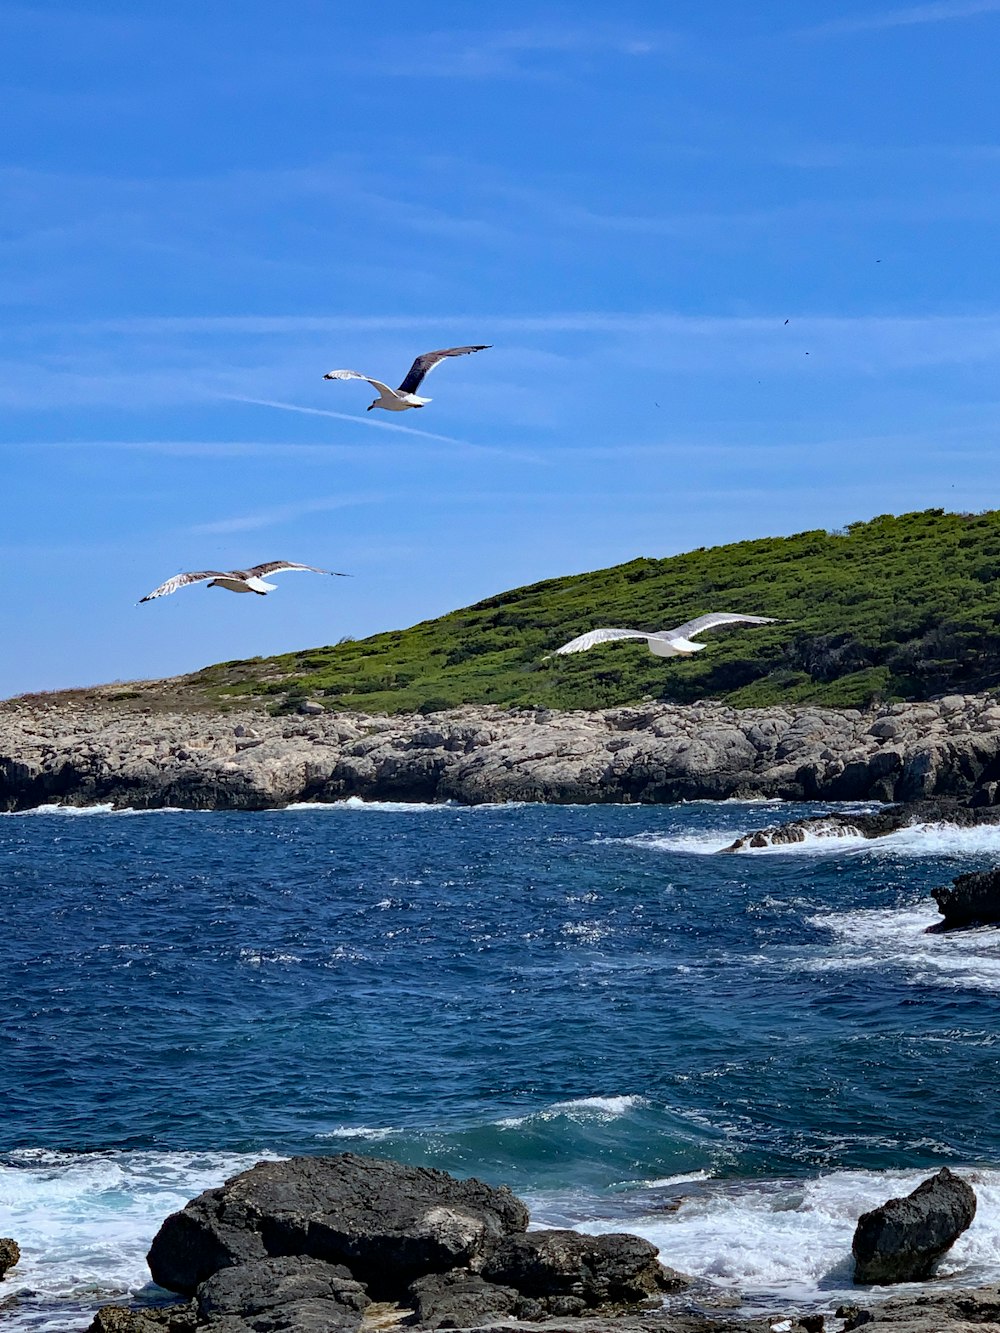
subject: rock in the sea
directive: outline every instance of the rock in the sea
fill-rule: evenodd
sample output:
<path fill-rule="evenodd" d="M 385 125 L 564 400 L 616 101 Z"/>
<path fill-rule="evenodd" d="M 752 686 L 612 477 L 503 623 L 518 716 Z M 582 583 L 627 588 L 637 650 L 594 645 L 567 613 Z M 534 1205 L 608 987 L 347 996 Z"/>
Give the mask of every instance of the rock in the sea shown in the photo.
<path fill-rule="evenodd" d="M 446 1273 L 428 1275 L 411 1284 L 406 1300 L 413 1308 L 418 1325 L 423 1328 L 467 1329 L 510 1316 L 522 1319 L 538 1319 L 544 1312 L 542 1305 L 527 1298 L 513 1288 L 490 1282 L 467 1269 L 459 1269 Z"/>
<path fill-rule="evenodd" d="M 20 1259 L 20 1250 L 16 1241 L 11 1238 L 0 1238 L 0 1282 L 4 1278 L 8 1270 L 16 1265 Z"/>
<path fill-rule="evenodd" d="M 190 1296 L 200 1284 L 222 1268 L 292 1254 L 345 1264 L 376 1300 L 398 1300 L 412 1281 L 429 1273 L 477 1265 L 504 1239 L 527 1229 L 528 1210 L 508 1189 L 492 1187 L 474 1179 L 458 1180 L 445 1172 L 351 1154 L 297 1157 L 281 1162 L 262 1162 L 217 1189 L 206 1191 L 163 1222 L 147 1257 L 155 1283 Z"/>
<path fill-rule="evenodd" d="M 101 1306 L 86 1333 L 193 1333 L 198 1326 L 197 1311 L 194 1302 L 181 1305 L 141 1309 L 132 1309 L 115 1305 Z"/>
<path fill-rule="evenodd" d="M 240 1320 L 252 1327 L 264 1317 L 269 1327 L 278 1325 L 304 1329 L 314 1326 L 323 1333 L 349 1333 L 360 1326 L 363 1312 L 371 1302 L 364 1289 L 343 1266 L 330 1264 L 320 1260 L 285 1256 L 222 1269 L 198 1287 L 196 1299 L 199 1318 L 215 1327 L 223 1320 Z"/>
<path fill-rule="evenodd" d="M 1000 870 L 964 874 L 955 878 L 951 886 L 936 888 L 931 891 L 944 919 L 928 928 L 929 933 L 940 933 L 948 931 L 985 925 L 1000 924 Z"/>
<path fill-rule="evenodd" d="M 842 1333 L 850 1333 L 863 1328 L 866 1333 L 991 1333 L 1000 1326 L 1000 1287 L 995 1286 L 914 1296 L 903 1295 L 897 1296 L 871 1309 L 855 1309 L 847 1311 Z"/>
<path fill-rule="evenodd" d="M 654 1245 L 632 1234 L 583 1235 L 569 1230 L 540 1230 L 512 1236 L 497 1247 L 487 1260 L 481 1272 L 487 1280 L 506 1285 L 541 1302 L 548 1313 L 564 1315 L 581 1314 L 585 1309 L 610 1304 L 638 1304 L 667 1290 L 678 1290 L 689 1284 L 685 1277 L 661 1266 Z"/>
<path fill-rule="evenodd" d="M 854 1279 L 857 1284 L 883 1284 L 923 1280 L 930 1276 L 935 1263 L 970 1225 L 976 1213 L 976 1196 L 970 1185 L 945 1167 L 924 1181 L 909 1196 L 892 1199 L 859 1217 L 852 1245 L 856 1266 Z"/>

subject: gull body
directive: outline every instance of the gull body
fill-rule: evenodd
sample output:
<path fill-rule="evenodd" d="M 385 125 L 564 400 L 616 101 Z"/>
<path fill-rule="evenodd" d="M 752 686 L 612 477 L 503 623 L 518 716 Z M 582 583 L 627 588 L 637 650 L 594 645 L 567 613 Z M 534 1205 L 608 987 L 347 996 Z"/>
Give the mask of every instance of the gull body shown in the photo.
<path fill-rule="evenodd" d="M 209 587 L 218 587 L 236 593 L 253 593 L 264 595 L 276 589 L 277 585 L 265 581 L 262 575 L 293 571 L 312 572 L 342 577 L 347 575 L 294 562 L 278 561 L 268 562 L 242 570 L 223 571 L 211 570 L 178 574 L 169 579 L 140 600 L 140 604 L 164 596 L 172 594 L 181 588 L 203 582 Z"/>
<path fill-rule="evenodd" d="M 341 369 L 328 372 L 323 378 L 329 380 L 343 380 L 358 379 L 366 381 L 378 390 L 379 396 L 365 410 L 381 409 L 396 412 L 423 407 L 432 400 L 416 393 L 426 375 L 444 359 L 488 349 L 489 345 L 470 345 L 461 347 L 442 349 L 422 354 L 416 358 L 401 384 L 395 389 L 374 378 L 352 370 Z"/>
<path fill-rule="evenodd" d="M 644 639 L 653 655 L 665 658 L 691 655 L 706 648 L 705 644 L 695 641 L 691 636 L 722 625 L 731 624 L 761 624 L 776 623 L 775 618 L 752 616 L 733 613 L 709 613 L 674 628 L 656 632 L 646 632 L 621 628 L 598 628 L 579 636 L 555 650 L 557 655 L 567 655 L 585 651 L 598 644 L 623 639 Z"/>

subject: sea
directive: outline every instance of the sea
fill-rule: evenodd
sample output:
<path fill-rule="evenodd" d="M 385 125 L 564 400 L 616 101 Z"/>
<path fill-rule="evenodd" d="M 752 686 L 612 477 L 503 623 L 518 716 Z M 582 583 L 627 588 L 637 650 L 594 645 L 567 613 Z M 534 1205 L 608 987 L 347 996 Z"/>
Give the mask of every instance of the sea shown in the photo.
<path fill-rule="evenodd" d="M 719 854 L 740 832 L 845 806 L 739 802 L 590 807 L 367 804 L 356 800 L 257 813 L 45 809 L 0 817 L 0 1233 L 18 1240 L 24 1257 L 0 1287 L 0 1322 L 6 1330 L 84 1331 L 98 1305 L 137 1296 L 154 1300 L 144 1255 L 164 1216 L 261 1159 L 352 1150 L 508 1184 L 529 1203 L 533 1224 L 636 1233 L 657 1244 L 664 1262 L 696 1277 L 706 1300 L 741 1295 L 743 1312 L 826 1310 L 854 1298 L 850 1246 L 857 1215 L 947 1165 L 974 1184 L 979 1212 L 943 1263 L 937 1286 L 1000 1282 L 1000 930 L 926 935 L 938 915 L 929 891 L 960 873 L 1000 862 L 1000 829 L 910 828 L 878 841 L 823 837 L 780 848 Z"/>

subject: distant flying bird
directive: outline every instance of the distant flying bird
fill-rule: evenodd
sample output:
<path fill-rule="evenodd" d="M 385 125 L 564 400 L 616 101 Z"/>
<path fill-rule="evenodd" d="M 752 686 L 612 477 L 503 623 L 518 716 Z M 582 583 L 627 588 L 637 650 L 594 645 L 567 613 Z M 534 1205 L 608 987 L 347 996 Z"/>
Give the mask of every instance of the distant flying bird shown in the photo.
<path fill-rule="evenodd" d="M 366 381 L 379 391 L 379 396 L 366 410 L 380 408 L 391 411 L 402 411 L 411 408 L 420 408 L 433 400 L 418 395 L 416 391 L 428 373 L 444 359 L 489 349 L 490 345 L 472 345 L 428 352 L 417 357 L 398 389 L 393 389 L 376 379 L 352 370 L 341 369 L 328 372 L 323 378 L 329 380 L 345 380 L 358 379 Z"/>
<path fill-rule="evenodd" d="M 179 574 L 169 579 L 140 600 L 140 604 L 162 596 L 169 595 L 186 586 L 200 582 L 208 581 L 208 587 L 220 587 L 236 593 L 246 593 L 253 592 L 264 596 L 278 586 L 265 582 L 262 576 L 290 571 L 305 571 L 344 577 L 348 575 L 298 563 L 280 560 L 263 563 L 245 570 L 188 572 Z"/>
<path fill-rule="evenodd" d="M 750 616 L 730 613 L 709 613 L 671 629 L 651 633 L 619 628 L 598 628 L 581 635 L 556 650 L 557 655 L 565 655 L 585 651 L 598 644 L 621 639 L 645 639 L 651 652 L 658 657 L 686 656 L 705 649 L 707 645 L 692 640 L 692 635 L 726 624 L 759 624 L 776 623 L 775 618 Z"/>

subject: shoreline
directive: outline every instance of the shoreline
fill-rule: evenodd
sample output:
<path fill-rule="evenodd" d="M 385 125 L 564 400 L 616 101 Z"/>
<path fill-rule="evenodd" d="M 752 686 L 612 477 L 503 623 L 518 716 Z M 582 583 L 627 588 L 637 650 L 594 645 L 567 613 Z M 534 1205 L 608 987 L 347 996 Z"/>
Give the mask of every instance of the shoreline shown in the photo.
<path fill-rule="evenodd" d="M 690 705 L 648 704 L 589 712 L 468 707 L 427 715 L 372 715 L 320 711 L 278 717 L 257 711 L 191 712 L 115 707 L 111 702 L 12 700 L 0 705 L 0 810 L 11 812 L 49 804 L 262 811 L 302 802 L 326 803 L 348 799 L 476 805 L 507 802 L 665 804 L 696 800 L 872 801 L 886 803 L 942 799 L 992 807 L 1000 796 L 1000 703 L 992 694 L 948 696 L 935 702 L 884 705 L 868 711 L 781 707 L 741 710 L 709 701 Z"/>

